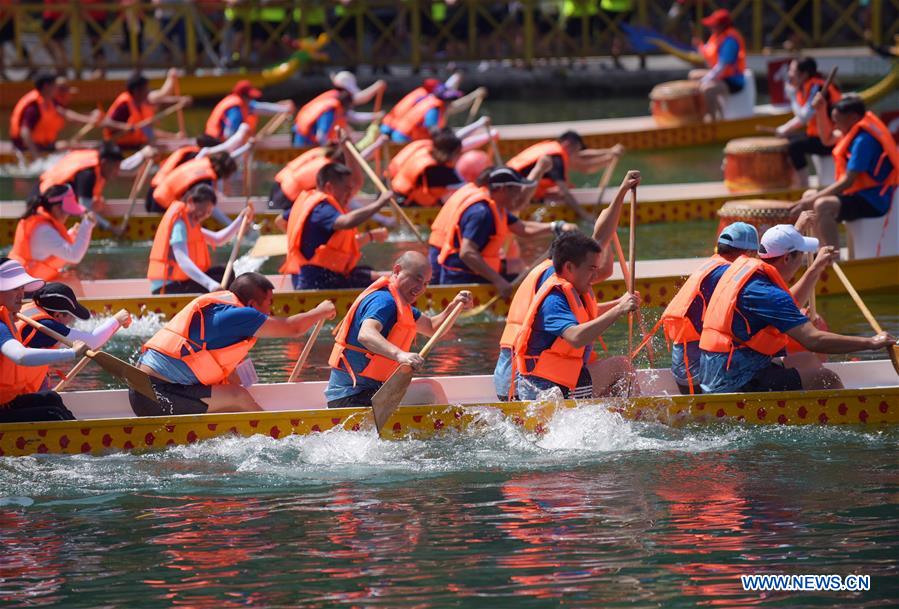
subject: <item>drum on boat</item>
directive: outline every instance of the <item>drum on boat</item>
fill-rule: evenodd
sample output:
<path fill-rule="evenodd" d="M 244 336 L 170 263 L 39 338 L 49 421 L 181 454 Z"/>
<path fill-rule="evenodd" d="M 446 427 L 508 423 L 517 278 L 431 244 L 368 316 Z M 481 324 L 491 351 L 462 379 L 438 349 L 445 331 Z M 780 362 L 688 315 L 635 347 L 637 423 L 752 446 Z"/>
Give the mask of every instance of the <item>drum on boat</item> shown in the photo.
<path fill-rule="evenodd" d="M 798 184 L 798 178 L 788 155 L 788 140 L 780 137 L 750 137 L 734 139 L 728 142 L 724 150 L 724 184 L 732 192 L 759 191 L 788 188 Z"/>
<path fill-rule="evenodd" d="M 726 202 L 718 212 L 719 219 L 718 234 L 727 226 L 735 222 L 740 221 L 754 225 L 757 229 L 760 237 L 767 229 L 779 224 L 791 224 L 795 219 L 789 210 L 795 203 L 790 201 L 759 199 L 745 199 Z"/>
<path fill-rule="evenodd" d="M 650 91 L 651 113 L 656 123 L 661 127 L 671 127 L 700 122 L 702 121 L 705 110 L 704 102 L 698 81 L 685 80 L 662 83 L 656 86 Z"/>

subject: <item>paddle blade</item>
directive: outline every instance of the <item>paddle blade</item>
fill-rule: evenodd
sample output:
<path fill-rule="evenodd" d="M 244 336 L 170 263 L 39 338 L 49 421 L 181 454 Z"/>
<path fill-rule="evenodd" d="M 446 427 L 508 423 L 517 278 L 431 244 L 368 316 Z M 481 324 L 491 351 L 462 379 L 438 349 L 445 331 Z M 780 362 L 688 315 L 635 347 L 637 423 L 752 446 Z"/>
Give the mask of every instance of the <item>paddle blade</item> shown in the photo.
<path fill-rule="evenodd" d="M 265 257 L 286 256 L 288 249 L 288 244 L 287 235 L 283 234 L 277 234 L 275 235 L 263 235 L 258 238 L 248 255 L 252 257 Z"/>
<path fill-rule="evenodd" d="M 489 299 L 488 301 L 461 313 L 460 317 L 467 319 L 473 317 L 480 315 L 489 309 L 499 300 L 500 296 L 496 295 Z"/>
<path fill-rule="evenodd" d="M 124 379 L 129 386 L 135 391 L 158 403 L 158 399 L 147 374 L 134 366 L 107 353 L 103 352 L 91 353 L 90 357 L 100 366 L 105 370 L 116 377 Z"/>
<path fill-rule="evenodd" d="M 406 393 L 412 380 L 412 367 L 402 365 L 392 374 L 372 397 L 372 406 L 375 424 L 380 435 L 383 426 L 399 405 Z"/>
<path fill-rule="evenodd" d="M 899 375 L 899 345 L 892 345 L 888 350 L 889 356 L 895 371 Z"/>

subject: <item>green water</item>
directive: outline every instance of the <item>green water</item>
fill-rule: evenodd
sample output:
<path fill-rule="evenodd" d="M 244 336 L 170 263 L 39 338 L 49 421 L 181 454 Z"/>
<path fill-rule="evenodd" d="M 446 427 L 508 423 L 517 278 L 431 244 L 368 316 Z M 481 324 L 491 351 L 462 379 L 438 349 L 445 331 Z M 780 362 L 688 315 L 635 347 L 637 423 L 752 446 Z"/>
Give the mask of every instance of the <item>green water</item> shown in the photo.
<path fill-rule="evenodd" d="M 0 606 L 43 607 L 361 607 L 419 608 L 668 607 L 886 607 L 899 605 L 899 467 L 897 430 L 713 427 L 677 429 L 623 421 L 595 404 L 557 415 L 545 436 L 533 437 L 500 420 L 484 430 L 427 441 L 382 442 L 372 434 L 337 431 L 276 441 L 266 437 L 221 439 L 144 455 L 0 457 Z M 486 317 L 462 322 L 428 360 L 426 374 L 490 373 L 502 324 Z M 720 179 L 720 148 L 630 154 L 619 168 L 639 167 L 648 183 Z M 706 255 L 715 230 L 713 221 L 639 227 L 637 234 L 640 259 Z M 871 575 L 870 592 L 759 593 L 742 591 L 739 576 L 761 573 Z M 81 267 L 89 277 L 130 277 L 144 274 L 148 244 L 120 245 L 97 243 Z M 490 105 L 498 123 L 516 120 L 558 120 L 598 116 L 589 104 L 521 101 Z M 262 382 L 284 380 L 303 343 L 299 340 L 260 340 L 252 354 Z M 835 331 L 867 335 L 869 328 L 848 297 L 819 298 L 819 309 Z M 110 352 L 132 360 L 143 341 L 160 327 L 160 320 L 145 316 L 110 342 Z M 865 296 L 883 326 L 899 328 L 896 293 Z M 315 345 L 303 380 L 324 380 L 331 336 L 325 331 Z M 398 241 L 366 249 L 366 262 L 382 268 L 410 242 Z M 91 365 L 72 384 L 79 389 L 119 386 Z M 626 350 L 626 325 L 620 322 L 604 336 L 613 354 Z M 29 189 L 27 181 L 0 180 L 0 189 Z M 666 346 L 656 339 L 656 365 L 667 365 Z M 524 243 L 525 256 L 536 254 L 544 243 Z M 634 100 L 624 106 L 642 114 L 646 102 Z M 270 180 L 274 167 L 259 167 L 256 175 Z M 129 184 L 117 181 L 112 192 L 124 196 Z M 646 321 L 654 323 L 661 311 L 649 308 Z M 268 261 L 261 270 L 274 272 L 278 262 Z"/>

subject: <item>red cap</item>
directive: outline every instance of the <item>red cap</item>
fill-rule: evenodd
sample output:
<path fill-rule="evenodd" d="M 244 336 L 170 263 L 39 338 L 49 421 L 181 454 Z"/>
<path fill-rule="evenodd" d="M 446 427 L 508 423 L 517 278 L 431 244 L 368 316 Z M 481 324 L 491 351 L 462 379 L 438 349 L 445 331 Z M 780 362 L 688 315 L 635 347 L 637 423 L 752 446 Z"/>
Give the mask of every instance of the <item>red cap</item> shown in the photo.
<path fill-rule="evenodd" d="M 713 12 L 707 17 L 701 20 L 702 25 L 709 28 L 717 26 L 722 27 L 728 26 L 732 24 L 732 19 L 729 10 L 725 9 L 718 9 Z"/>
<path fill-rule="evenodd" d="M 423 81 L 423 88 L 427 90 L 430 93 L 434 92 L 442 83 L 438 79 L 434 78 L 428 78 Z"/>
<path fill-rule="evenodd" d="M 236 83 L 232 91 L 235 95 L 244 95 L 256 99 L 261 98 L 262 93 L 259 89 L 255 88 L 249 80 L 241 80 Z"/>

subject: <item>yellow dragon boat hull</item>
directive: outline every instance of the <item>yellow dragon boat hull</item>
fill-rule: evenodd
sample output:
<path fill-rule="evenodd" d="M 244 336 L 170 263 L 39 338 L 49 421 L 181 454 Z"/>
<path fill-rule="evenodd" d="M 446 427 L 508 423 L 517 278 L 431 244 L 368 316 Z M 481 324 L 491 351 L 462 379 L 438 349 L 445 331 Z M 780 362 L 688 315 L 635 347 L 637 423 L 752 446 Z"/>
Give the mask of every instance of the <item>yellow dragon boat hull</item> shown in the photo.
<path fill-rule="evenodd" d="M 888 360 L 831 365 L 844 377 L 868 378 L 873 382 L 884 382 L 892 374 L 892 384 L 839 390 L 748 394 L 723 394 L 694 396 L 664 395 L 596 401 L 522 402 L 496 402 L 492 400 L 465 400 L 463 405 L 403 406 L 385 423 L 384 434 L 387 439 L 432 438 L 451 430 L 475 433 L 496 423 L 497 415 L 516 424 L 528 434 L 541 435 L 551 428 L 554 414 L 560 409 L 595 405 L 629 420 L 678 426 L 698 424 L 803 425 L 852 425 L 872 428 L 899 423 L 899 387 L 895 387 L 895 374 Z M 0 457 L 48 453 L 83 454 L 157 450 L 178 445 L 186 445 L 219 437 L 265 435 L 275 439 L 326 432 L 335 429 L 374 434 L 370 408 L 306 408 L 294 403 L 297 395 L 315 395 L 302 385 L 321 386 L 325 383 L 272 384 L 264 387 L 276 399 L 284 400 L 278 410 L 249 413 L 145 417 L 123 416 L 70 421 L 0 424 Z M 68 403 L 82 401 L 95 405 L 106 400 L 127 400 L 123 390 L 62 394 Z M 438 377 L 434 380 L 450 386 L 461 383 L 480 387 L 491 386 L 492 377 Z M 650 373 L 670 376 L 667 371 L 640 371 L 643 379 Z"/>

